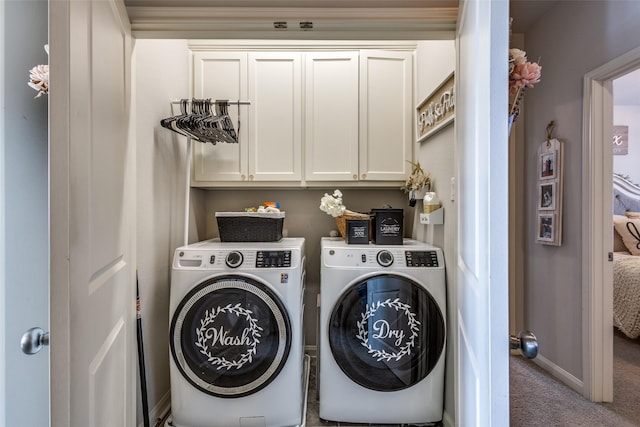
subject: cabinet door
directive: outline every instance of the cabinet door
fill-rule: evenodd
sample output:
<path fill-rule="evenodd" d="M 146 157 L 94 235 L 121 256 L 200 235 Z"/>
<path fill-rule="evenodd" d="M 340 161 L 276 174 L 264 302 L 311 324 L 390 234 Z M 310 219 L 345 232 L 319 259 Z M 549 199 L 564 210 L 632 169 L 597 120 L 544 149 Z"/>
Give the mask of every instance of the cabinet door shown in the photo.
<path fill-rule="evenodd" d="M 360 132 L 359 161 L 359 179 L 367 181 L 405 181 L 410 164 L 406 161 L 412 159 L 413 134 L 412 129 L 413 106 L 412 89 L 412 52 L 368 51 L 362 50 L 360 54 Z"/>
<path fill-rule="evenodd" d="M 305 65 L 306 90 L 305 95 L 305 176 L 306 181 L 354 181 L 358 179 L 358 52 L 314 52 L 306 54 Z"/>
<path fill-rule="evenodd" d="M 247 54 L 235 52 L 203 52 L 193 52 L 193 84 L 194 98 L 210 98 L 214 100 L 245 100 L 247 95 Z M 248 179 L 248 156 L 247 145 L 248 141 L 246 127 L 240 126 L 239 133 L 239 144 L 219 143 L 215 145 L 193 142 L 193 160 L 192 183 L 196 185 L 209 181 L 244 181 Z M 239 106 L 231 105 L 228 110 L 235 127 L 238 127 L 238 115 L 242 124 L 242 117 L 247 117 L 247 106 Z"/>
<path fill-rule="evenodd" d="M 251 104 L 248 117 L 249 138 L 248 149 L 249 181 L 302 181 L 302 113 L 301 52 L 257 52 L 249 54 L 249 80 L 248 87 Z"/>

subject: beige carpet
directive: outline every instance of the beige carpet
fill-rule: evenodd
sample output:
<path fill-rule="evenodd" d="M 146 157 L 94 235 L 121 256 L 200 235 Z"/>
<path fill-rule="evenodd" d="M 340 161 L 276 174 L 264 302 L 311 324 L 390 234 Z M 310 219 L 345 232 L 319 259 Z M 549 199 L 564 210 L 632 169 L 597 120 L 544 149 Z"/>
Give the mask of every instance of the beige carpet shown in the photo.
<path fill-rule="evenodd" d="M 515 427 L 563 426 L 614 427 L 640 426 L 640 412 L 638 408 L 640 401 L 640 341 L 628 339 L 617 332 L 614 337 L 614 402 L 601 404 L 592 403 L 568 387 L 560 383 L 530 361 L 518 356 L 511 356 L 510 371 L 510 395 L 511 409 L 510 426 Z"/>

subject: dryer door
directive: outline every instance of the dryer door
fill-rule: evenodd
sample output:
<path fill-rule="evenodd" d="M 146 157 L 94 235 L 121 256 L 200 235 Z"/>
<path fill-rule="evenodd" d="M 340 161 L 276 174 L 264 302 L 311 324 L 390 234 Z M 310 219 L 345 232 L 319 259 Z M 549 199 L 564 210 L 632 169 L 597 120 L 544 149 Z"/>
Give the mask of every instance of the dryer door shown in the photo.
<path fill-rule="evenodd" d="M 172 317 L 170 329 L 170 345 L 173 358 L 182 375 L 194 386 L 206 393 L 220 397 L 240 397 L 254 393 L 268 385 L 278 374 L 287 360 L 291 341 L 291 324 L 284 305 L 277 296 L 264 284 L 250 278 L 234 275 L 211 278 L 194 287 L 182 300 Z"/>
<path fill-rule="evenodd" d="M 425 378 L 437 364 L 444 349 L 445 337 L 445 319 L 433 296 L 419 284 L 405 277 L 384 273 L 356 283 L 345 291 L 332 310 L 328 329 L 331 351 L 338 365 L 348 377 L 365 388 L 378 391 L 394 391 L 408 388 Z"/>

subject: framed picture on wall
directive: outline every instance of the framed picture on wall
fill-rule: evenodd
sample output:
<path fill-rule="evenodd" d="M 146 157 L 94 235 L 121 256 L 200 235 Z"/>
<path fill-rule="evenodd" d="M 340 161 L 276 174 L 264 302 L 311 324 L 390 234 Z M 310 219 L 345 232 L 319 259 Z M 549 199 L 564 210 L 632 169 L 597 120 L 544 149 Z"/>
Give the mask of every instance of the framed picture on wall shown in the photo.
<path fill-rule="evenodd" d="M 538 214 L 538 227 L 537 240 L 541 242 L 554 242 L 555 214 Z"/>
<path fill-rule="evenodd" d="M 629 134 L 628 126 L 613 126 L 613 155 L 627 155 L 629 146 L 628 141 L 628 132 Z"/>
<path fill-rule="evenodd" d="M 556 193 L 555 182 L 543 182 L 539 184 L 538 197 L 538 210 L 555 210 L 555 205 Z"/>
<path fill-rule="evenodd" d="M 557 164 L 557 160 L 556 151 L 542 153 L 540 157 L 540 172 L 539 179 L 542 180 L 547 179 L 551 179 L 555 178 L 556 174 Z"/>

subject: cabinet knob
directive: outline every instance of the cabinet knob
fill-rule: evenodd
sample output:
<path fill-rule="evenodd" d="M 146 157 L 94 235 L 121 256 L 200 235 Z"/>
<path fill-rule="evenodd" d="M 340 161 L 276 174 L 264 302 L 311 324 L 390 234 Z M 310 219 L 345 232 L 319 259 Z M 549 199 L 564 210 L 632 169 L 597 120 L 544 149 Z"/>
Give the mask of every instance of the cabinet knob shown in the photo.
<path fill-rule="evenodd" d="M 366 173 L 363 173 L 361 178 L 364 180 L 365 180 L 367 176 Z"/>
<path fill-rule="evenodd" d="M 249 175 L 249 179 L 251 182 L 254 178 L 254 176 L 253 175 Z"/>
<path fill-rule="evenodd" d="M 357 174 L 354 174 L 353 177 L 354 180 L 357 180 L 358 179 Z"/>
<path fill-rule="evenodd" d="M 242 181 L 246 180 L 246 176 L 243 174 L 241 174 L 241 179 Z"/>

